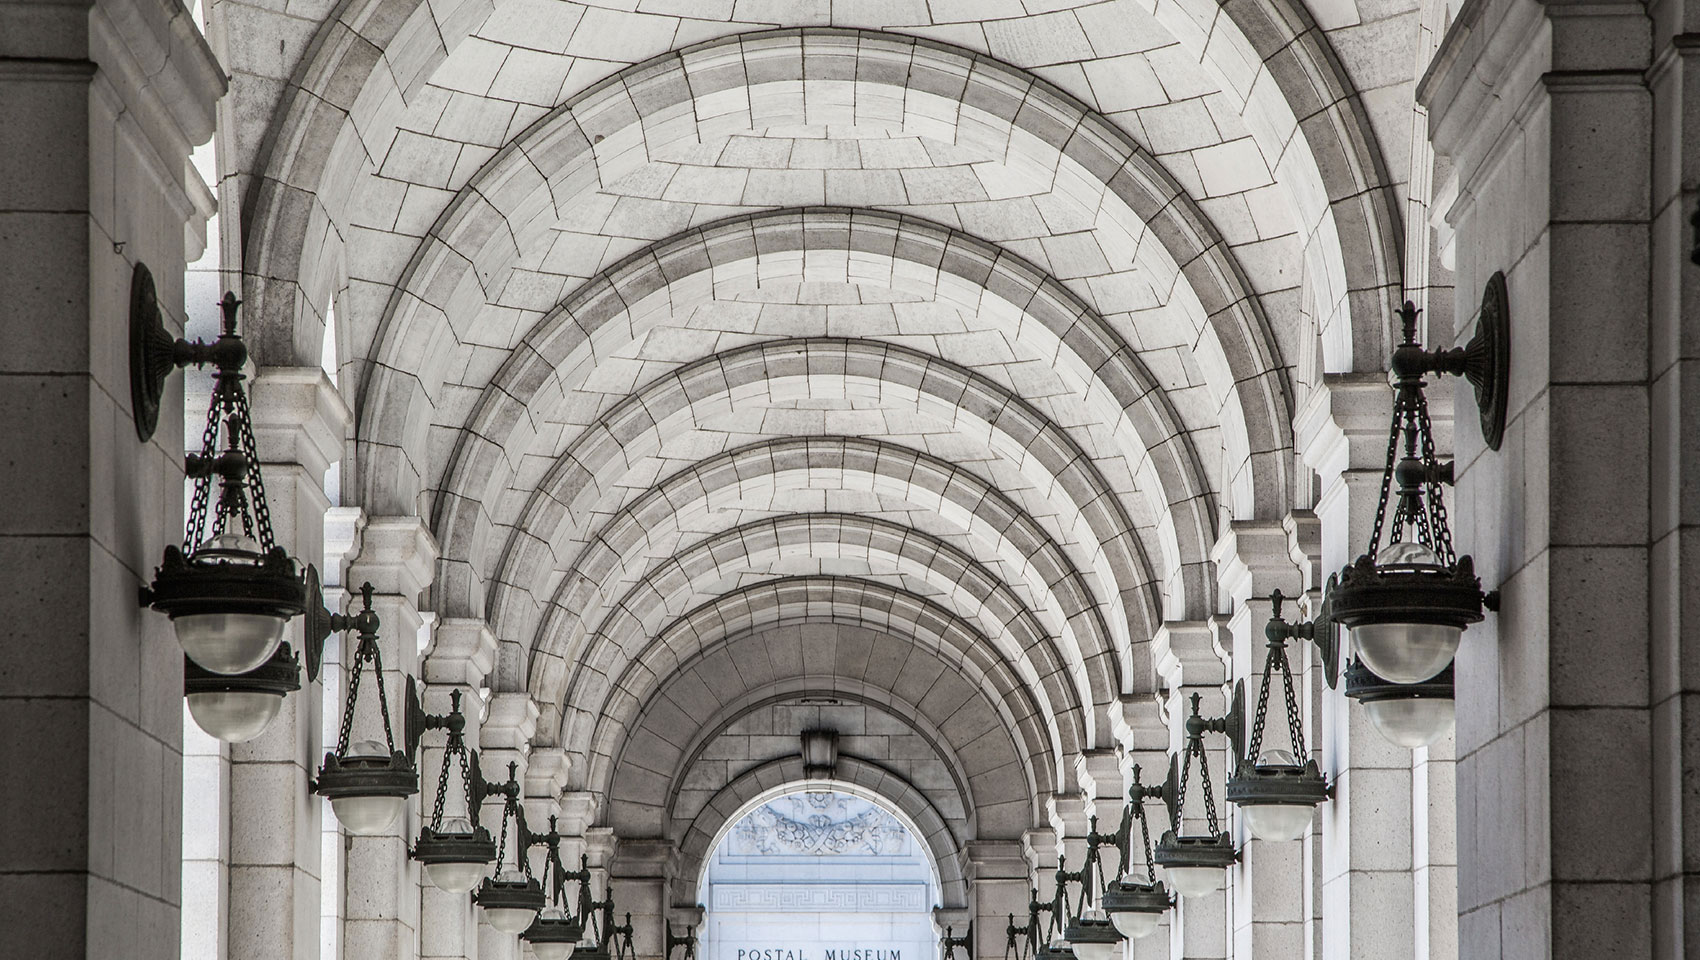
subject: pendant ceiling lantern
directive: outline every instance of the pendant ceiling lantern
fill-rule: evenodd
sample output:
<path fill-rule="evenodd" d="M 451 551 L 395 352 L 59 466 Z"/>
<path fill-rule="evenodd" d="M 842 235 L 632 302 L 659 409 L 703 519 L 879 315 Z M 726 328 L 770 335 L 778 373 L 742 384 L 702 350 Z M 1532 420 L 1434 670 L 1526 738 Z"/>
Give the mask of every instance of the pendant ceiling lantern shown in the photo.
<path fill-rule="evenodd" d="M 1325 620 L 1348 627 L 1359 660 L 1376 675 L 1392 683 L 1416 684 L 1436 676 L 1454 659 L 1465 627 L 1481 620 L 1489 597 L 1483 593 L 1471 556 L 1455 554 L 1441 487 L 1452 482 L 1453 464 L 1438 462 L 1424 389 L 1428 373 L 1463 375 L 1475 386 L 1487 446 L 1496 450 L 1503 434 L 1507 385 L 1508 339 L 1503 276 L 1496 274 L 1489 284 L 1475 338 L 1464 348 L 1426 351 L 1416 339 L 1419 310 L 1408 300 L 1400 310 L 1403 340 L 1393 353 L 1391 364 L 1395 395 L 1386 462 L 1373 529 L 1367 551 L 1328 581 Z"/>

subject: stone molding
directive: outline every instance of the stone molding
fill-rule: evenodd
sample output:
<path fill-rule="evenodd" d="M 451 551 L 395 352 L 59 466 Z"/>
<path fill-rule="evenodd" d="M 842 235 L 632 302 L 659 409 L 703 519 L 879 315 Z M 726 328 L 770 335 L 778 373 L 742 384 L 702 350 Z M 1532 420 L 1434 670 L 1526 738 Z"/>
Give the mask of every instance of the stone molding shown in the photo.
<path fill-rule="evenodd" d="M 352 423 L 352 411 L 320 367 L 267 367 L 258 369 L 250 382 L 250 403 L 256 444 L 263 463 L 295 463 L 315 479 L 323 476 L 332 463 L 341 459 L 348 430 Z"/>
<path fill-rule="evenodd" d="M 377 517 L 368 519 L 362 532 L 360 554 L 351 564 L 348 577 L 350 582 L 371 581 L 376 592 L 403 597 L 413 604 L 432 581 L 438 552 L 436 542 L 419 517 Z"/>

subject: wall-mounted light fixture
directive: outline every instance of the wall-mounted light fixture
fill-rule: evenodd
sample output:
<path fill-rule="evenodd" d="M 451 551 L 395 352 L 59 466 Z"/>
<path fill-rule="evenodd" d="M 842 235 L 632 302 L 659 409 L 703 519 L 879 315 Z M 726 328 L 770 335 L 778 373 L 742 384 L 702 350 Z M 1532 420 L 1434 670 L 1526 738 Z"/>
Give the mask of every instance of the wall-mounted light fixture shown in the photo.
<path fill-rule="evenodd" d="M 540 882 L 533 876 L 527 851 L 532 839 L 524 823 L 524 814 L 519 802 L 520 786 L 517 780 L 517 763 L 510 762 L 507 783 L 493 789 L 505 795 L 501 832 L 498 840 L 494 876 L 484 878 L 473 899 L 483 910 L 486 921 L 499 932 L 519 935 L 531 926 L 548 902 Z M 503 868 L 511 824 L 515 838 L 515 861 L 512 868 Z"/>
<path fill-rule="evenodd" d="M 461 710 L 461 692 L 455 688 L 451 693 L 451 711 L 443 720 L 448 736 L 429 824 L 422 826 L 410 856 L 424 864 L 427 877 L 433 885 L 449 893 L 469 893 L 482 881 L 490 864 L 496 859 L 496 846 L 488 830 L 478 824 L 481 802 L 495 789 L 482 778 L 477 754 L 466 747 L 464 736 L 465 718 Z M 458 762 L 466 816 L 445 817 L 451 772 Z"/>
<path fill-rule="evenodd" d="M 1157 786 L 1147 787 L 1141 783 L 1141 768 L 1136 763 L 1132 768 L 1128 802 L 1117 834 L 1120 856 L 1115 878 L 1107 884 L 1102 900 L 1103 908 L 1118 931 L 1129 940 L 1141 939 L 1155 932 L 1164 913 L 1174 904 L 1166 887 L 1157 877 L 1148 822 L 1144 809 L 1144 800 L 1161 798 L 1178 792 L 1178 784 L 1171 780 Z M 1144 880 L 1133 880 L 1131 853 L 1133 836 L 1132 831 L 1135 820 L 1138 824 L 1146 875 Z"/>
<path fill-rule="evenodd" d="M 426 730 L 449 726 L 451 717 L 424 714 L 413 678 L 406 678 L 399 743 L 397 738 L 383 682 L 381 652 L 378 642 L 379 619 L 372 609 L 373 587 L 368 581 L 361 587 L 362 611 L 350 617 L 321 610 L 307 624 L 310 635 L 320 630 L 355 631 L 359 639 L 349 669 L 349 684 L 337 747 L 326 755 L 316 779 L 309 784 L 312 791 L 329 799 L 338 821 L 353 835 L 375 835 L 383 832 L 400 817 L 408 798 L 419 791 L 418 775 L 412 759 Z M 385 741 L 351 741 L 363 673 L 370 664 Z"/>
<path fill-rule="evenodd" d="M 1223 733 L 1230 741 L 1233 756 L 1240 757 L 1245 728 L 1243 684 L 1235 682 L 1229 712 L 1222 717 L 1204 718 L 1199 713 L 1201 696 L 1195 692 L 1191 697 L 1191 713 L 1186 722 L 1186 741 L 1179 767 L 1178 786 L 1172 794 L 1164 798 L 1168 806 L 1171 826 L 1154 848 L 1153 858 L 1180 896 L 1189 897 L 1205 895 L 1221 888 L 1225 880 L 1225 870 L 1239 858 L 1230 836 L 1221 828 L 1202 737 L 1205 732 Z M 1184 807 L 1191 768 L 1194 760 L 1198 763 L 1208 831 L 1201 835 L 1184 835 Z M 1171 769 L 1177 763 L 1171 757 Z"/>
<path fill-rule="evenodd" d="M 974 960 L 973 947 L 973 924 L 970 920 L 966 933 L 961 936 L 955 936 L 953 926 L 947 926 L 945 933 L 940 940 L 942 951 L 941 960 L 955 960 L 955 951 L 960 947 L 964 952 L 968 960 Z M 692 944 L 688 960 L 694 960 L 694 937 L 692 937 Z M 670 945 L 672 940 L 672 930 L 670 920 L 667 929 Z M 671 945 L 668 953 L 671 960 Z"/>
<path fill-rule="evenodd" d="M 138 264 L 132 281 L 132 398 L 138 436 L 151 437 L 166 376 L 177 367 L 212 364 L 214 384 L 200 452 L 185 456 L 185 473 L 194 482 L 182 547 L 168 546 L 152 583 L 140 589 L 139 602 L 167 614 L 188 657 L 209 673 L 243 675 L 268 663 L 281 645 L 286 621 L 308 610 L 306 574 L 275 542 L 243 383 L 247 352 L 236 330 L 238 301 L 228 292 L 222 300 L 222 333 L 213 344 L 174 339 L 165 332 L 146 267 Z M 234 735 L 254 726 L 258 713 L 251 702 L 239 720 L 216 721 L 210 708 L 203 711 L 214 724 Z M 211 495 L 215 477 L 219 487 L 216 502 Z"/>
<path fill-rule="evenodd" d="M 555 817 L 550 817 L 550 832 L 541 838 L 547 848 L 543 884 L 549 894 L 549 902 L 520 936 L 529 945 L 538 960 L 569 960 L 583 936 L 585 920 L 591 911 L 588 859 L 582 856 L 580 870 L 566 871 L 559 855 L 560 838 Z M 568 910 L 564 886 L 571 881 L 577 881 L 579 885 L 575 909 Z M 668 955 L 672 952 L 672 937 L 670 923 L 668 929 L 669 942 Z M 689 956 L 694 958 L 694 936 Z"/>
<path fill-rule="evenodd" d="M 1298 840 L 1308 826 L 1315 807 L 1330 796 L 1330 789 L 1315 759 L 1307 757 L 1303 727 L 1286 647 L 1287 640 L 1298 635 L 1294 627 L 1283 620 L 1280 612 L 1285 598 L 1276 590 L 1271 596 L 1273 611 L 1265 629 L 1267 650 L 1247 753 L 1240 757 L 1226 785 L 1226 799 L 1240 808 L 1254 837 L 1268 841 Z M 1291 750 L 1262 750 L 1272 676 L 1281 677 Z"/>
<path fill-rule="evenodd" d="M 1378 676 L 1394 683 L 1416 684 L 1438 675 L 1454 659 L 1464 628 L 1483 619 L 1483 609 L 1495 601 L 1483 592 L 1470 556 L 1455 554 L 1441 490 L 1442 484 L 1452 483 L 1453 464 L 1438 462 L 1424 390 L 1426 373 L 1446 373 L 1464 376 L 1474 385 L 1487 446 L 1497 449 L 1504 430 L 1509 342 L 1503 275 L 1495 274 L 1488 284 L 1475 337 L 1466 347 L 1432 351 L 1423 349 L 1416 339 L 1418 309 L 1408 300 L 1400 311 L 1404 337 L 1392 355 L 1395 397 L 1384 476 L 1368 550 L 1327 582 L 1325 622 L 1347 626 L 1360 661 Z M 1391 543 L 1382 547 L 1383 532 L 1391 526 Z"/>

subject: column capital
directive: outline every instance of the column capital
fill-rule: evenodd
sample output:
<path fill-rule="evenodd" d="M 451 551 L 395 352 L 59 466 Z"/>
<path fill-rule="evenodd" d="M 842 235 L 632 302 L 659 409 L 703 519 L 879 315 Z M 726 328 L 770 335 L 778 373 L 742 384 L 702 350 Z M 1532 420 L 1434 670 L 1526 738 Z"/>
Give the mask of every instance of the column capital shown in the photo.
<path fill-rule="evenodd" d="M 1116 807 L 1125 790 L 1121 762 L 1118 751 L 1107 749 L 1097 749 L 1084 752 L 1076 757 L 1075 768 L 1076 781 L 1084 796 L 1087 816 L 1100 812 L 1095 809 L 1099 801 L 1110 800 L 1112 807 Z"/>
<path fill-rule="evenodd" d="M 1321 521 L 1312 510 L 1295 510 L 1287 514 L 1281 522 L 1286 535 L 1288 557 L 1300 572 L 1304 590 L 1309 591 L 1319 589 L 1326 578 L 1326 571 L 1321 566 L 1322 546 Z"/>
<path fill-rule="evenodd" d="M 1159 628 L 1152 640 L 1152 652 L 1159 673 L 1171 687 L 1212 685 L 1224 682 L 1227 676 L 1227 652 L 1220 644 L 1216 635 L 1218 627 L 1213 621 L 1166 621 Z"/>
<path fill-rule="evenodd" d="M 1032 868 L 1024 837 L 1024 841 L 1002 840 L 976 840 L 966 842 L 964 851 L 965 877 L 971 882 L 985 880 L 1027 880 Z"/>
<path fill-rule="evenodd" d="M 480 742 L 490 749 L 503 749 L 524 753 L 528 751 L 530 738 L 534 735 L 539 711 L 528 693 L 497 693 L 490 701 L 486 717 L 480 729 Z"/>
<path fill-rule="evenodd" d="M 378 517 L 368 519 L 362 532 L 359 554 L 350 566 L 347 579 L 351 584 L 369 580 L 380 593 L 416 598 L 432 581 L 439 548 L 420 517 Z"/>
<path fill-rule="evenodd" d="M 625 838 L 617 840 L 610 870 L 611 877 L 621 880 L 670 879 L 677 871 L 679 852 L 675 844 L 667 838 Z"/>
<path fill-rule="evenodd" d="M 1088 798 L 1082 793 L 1067 793 L 1065 794 L 1053 794 L 1047 802 L 1046 807 L 1054 833 L 1060 838 L 1073 839 L 1083 838 L 1087 834 L 1088 816 L 1087 810 Z"/>
<path fill-rule="evenodd" d="M 1313 389 L 1295 418 L 1295 445 L 1303 462 L 1319 475 L 1324 485 L 1341 472 L 1384 462 L 1392 409 L 1392 389 L 1384 372 L 1325 374 L 1322 384 Z"/>
<path fill-rule="evenodd" d="M 582 825 L 573 830 L 566 829 L 568 818 L 564 793 L 570 768 L 570 760 L 564 749 L 558 746 L 534 746 L 530 755 L 525 773 L 524 792 L 527 797 L 546 798 L 560 807 L 556 814 L 562 822 L 563 833 L 582 834 Z M 587 818 L 577 817 L 583 823 L 589 823 Z"/>
<path fill-rule="evenodd" d="M 1159 704 L 1160 694 L 1121 697 L 1109 707 L 1112 732 L 1124 754 L 1167 750 L 1168 735 Z"/>
<path fill-rule="evenodd" d="M 1301 586 L 1298 570 L 1291 561 L 1287 533 L 1281 520 L 1246 520 L 1229 522 L 1212 547 L 1211 558 L 1216 564 L 1219 595 L 1239 602 L 1253 595 L 1267 595 L 1270 590 L 1280 588 L 1297 596 Z"/>
<path fill-rule="evenodd" d="M 1041 871 L 1055 869 L 1059 842 L 1057 830 L 1049 827 L 1032 829 L 1024 832 L 1021 840 L 1024 859 L 1036 870 Z"/>
<path fill-rule="evenodd" d="M 433 631 L 433 641 L 424 662 L 424 680 L 434 684 L 448 684 L 475 688 L 480 686 L 494 667 L 497 640 L 487 623 L 480 618 L 448 618 L 439 621 Z"/>
<path fill-rule="evenodd" d="M 563 794 L 559 801 L 559 825 L 563 834 L 585 837 L 595 820 L 598 806 L 595 796 L 586 791 L 577 791 Z"/>
<path fill-rule="evenodd" d="M 348 429 L 353 419 L 352 412 L 336 387 L 321 368 L 302 366 L 260 367 L 251 381 L 250 393 L 253 427 L 257 449 L 264 463 L 299 463 L 312 477 L 322 477 L 331 464 L 341 458 Z"/>

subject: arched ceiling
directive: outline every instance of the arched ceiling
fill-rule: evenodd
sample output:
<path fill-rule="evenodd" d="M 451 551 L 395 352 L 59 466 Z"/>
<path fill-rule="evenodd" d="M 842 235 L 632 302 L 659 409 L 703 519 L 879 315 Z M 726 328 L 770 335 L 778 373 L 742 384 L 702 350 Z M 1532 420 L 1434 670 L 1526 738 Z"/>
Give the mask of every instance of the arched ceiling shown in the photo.
<path fill-rule="evenodd" d="M 1018 837 L 1069 784 L 1078 754 L 1109 745 L 1111 706 L 1154 689 L 1148 643 L 1162 622 L 1217 612 L 1210 553 L 1225 520 L 1276 517 L 1293 505 L 1291 359 L 1319 340 L 1337 368 L 1383 340 L 1383 290 L 1397 273 L 1397 219 L 1368 123 L 1327 43 L 1288 0 L 1106 0 L 964 22 L 940 4 L 837 4 L 784 24 L 741 21 L 748 4 L 697 2 L 684 14 L 539 0 L 352 0 L 321 30 L 280 111 L 243 222 L 255 347 L 265 363 L 312 355 L 334 294 L 341 377 L 360 414 L 343 486 L 372 514 L 426 516 L 442 552 L 429 603 L 443 616 L 485 618 L 501 641 L 493 687 L 530 693 L 539 710 L 537 741 L 567 752 L 570 786 L 600 799 L 603 820 L 626 834 L 700 843 L 716 821 L 687 792 L 744 799 L 789 762 L 783 755 L 704 764 L 706 744 L 752 713 L 801 696 L 844 697 L 908 730 L 950 776 L 922 784 L 906 758 L 848 757 L 858 776 L 908 794 L 951 840 Z"/>

